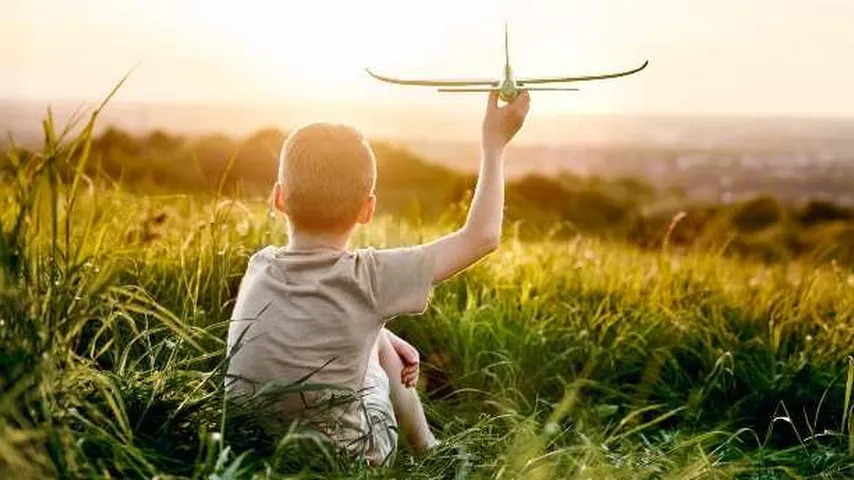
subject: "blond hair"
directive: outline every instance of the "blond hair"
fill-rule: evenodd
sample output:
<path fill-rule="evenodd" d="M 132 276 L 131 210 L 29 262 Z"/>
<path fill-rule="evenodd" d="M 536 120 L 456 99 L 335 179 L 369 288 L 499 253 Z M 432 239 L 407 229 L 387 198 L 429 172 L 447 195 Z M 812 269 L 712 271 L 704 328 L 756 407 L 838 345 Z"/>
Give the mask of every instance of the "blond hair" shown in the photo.
<path fill-rule="evenodd" d="M 290 222 L 297 228 L 318 232 L 343 231 L 353 226 L 365 202 L 374 191 L 376 179 L 376 162 L 374 154 L 365 137 L 358 130 L 345 125 L 325 123 L 313 123 L 293 131 L 284 142 L 279 159 L 278 179 L 284 190 L 285 212 Z"/>

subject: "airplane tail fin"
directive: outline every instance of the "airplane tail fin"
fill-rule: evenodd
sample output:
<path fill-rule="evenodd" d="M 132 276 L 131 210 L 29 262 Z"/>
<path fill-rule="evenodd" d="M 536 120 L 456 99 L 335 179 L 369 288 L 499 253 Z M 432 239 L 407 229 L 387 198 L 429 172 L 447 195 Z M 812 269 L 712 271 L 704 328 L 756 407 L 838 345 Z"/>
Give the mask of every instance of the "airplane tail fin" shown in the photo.
<path fill-rule="evenodd" d="M 437 88 L 438 92 L 447 93 L 463 93 L 482 92 L 501 91 L 500 87 L 467 88 L 462 88 L 449 87 L 445 88 Z M 533 91 L 579 91 L 579 88 L 553 87 L 523 87 L 522 90 Z"/>
<path fill-rule="evenodd" d="M 508 29 L 507 22 L 505 21 L 504 27 L 505 53 L 505 68 L 509 67 L 510 63 L 509 58 L 509 50 Z"/>
<path fill-rule="evenodd" d="M 499 91 L 502 89 L 499 87 L 485 87 L 483 88 L 438 88 L 436 91 L 444 93 L 460 93 L 483 92 Z"/>
<path fill-rule="evenodd" d="M 579 88 L 559 87 L 521 87 L 522 90 L 533 91 L 579 91 Z"/>

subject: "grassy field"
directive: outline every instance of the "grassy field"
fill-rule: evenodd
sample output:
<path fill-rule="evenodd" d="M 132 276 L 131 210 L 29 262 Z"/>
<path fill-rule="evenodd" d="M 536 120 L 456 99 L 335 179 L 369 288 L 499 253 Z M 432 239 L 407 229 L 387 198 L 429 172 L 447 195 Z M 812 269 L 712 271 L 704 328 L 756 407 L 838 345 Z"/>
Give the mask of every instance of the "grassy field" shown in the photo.
<path fill-rule="evenodd" d="M 327 452 L 300 431 L 284 437 L 269 451 L 251 450 L 252 440 L 238 436 L 223 414 L 224 341 L 230 309 L 248 256 L 263 245 L 286 242 L 282 221 L 269 216 L 264 202 L 199 196 L 142 196 L 90 185 L 82 174 L 89 136 L 61 139 L 48 120 L 42 154 L 13 160 L 4 176 L 0 253 L 0 478 L 35 478 L 571 478 L 850 478 L 854 473 L 851 403 L 854 343 L 854 272 L 833 264 L 815 266 L 746 264 L 711 253 L 672 251 L 667 244 L 653 252 L 581 236 L 521 241 L 510 224 L 500 250 L 475 268 L 438 287 L 425 316 L 395 319 L 389 326 L 418 347 L 425 362 L 421 386 L 430 419 L 446 446 L 417 459 L 403 451 L 391 468 L 370 471 Z M 409 222 L 385 216 L 358 233 L 357 245 L 392 246 L 430 239 L 452 227 L 456 214 L 442 221 Z"/>

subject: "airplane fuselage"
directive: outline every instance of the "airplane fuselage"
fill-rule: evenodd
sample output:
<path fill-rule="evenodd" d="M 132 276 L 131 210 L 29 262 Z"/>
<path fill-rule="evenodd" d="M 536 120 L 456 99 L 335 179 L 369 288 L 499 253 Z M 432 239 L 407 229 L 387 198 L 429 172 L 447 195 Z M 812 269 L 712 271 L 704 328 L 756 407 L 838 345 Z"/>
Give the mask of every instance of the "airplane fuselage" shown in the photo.
<path fill-rule="evenodd" d="M 509 64 L 505 64 L 503 80 L 500 85 L 499 96 L 500 99 L 505 102 L 512 102 L 519 94 L 519 89 L 511 68 Z"/>

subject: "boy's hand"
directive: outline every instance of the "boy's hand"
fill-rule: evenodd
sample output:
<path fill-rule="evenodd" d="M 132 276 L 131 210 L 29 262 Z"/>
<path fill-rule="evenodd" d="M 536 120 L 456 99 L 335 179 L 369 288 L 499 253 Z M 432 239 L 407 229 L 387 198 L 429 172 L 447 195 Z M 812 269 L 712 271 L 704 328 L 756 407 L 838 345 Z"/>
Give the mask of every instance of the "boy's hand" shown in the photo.
<path fill-rule="evenodd" d="M 528 90 L 523 90 L 512 102 L 500 107 L 498 105 L 499 93 L 495 90 L 490 92 L 486 111 L 484 119 L 482 136 L 483 146 L 486 150 L 502 150 L 520 129 L 527 115 L 530 105 L 530 98 Z"/>
<path fill-rule="evenodd" d="M 413 388 L 416 386 L 419 374 L 420 362 L 420 356 L 417 350 L 411 345 L 405 341 L 394 335 L 390 335 L 390 341 L 395 351 L 400 358 L 404 366 L 401 372 L 401 381 L 407 388 Z"/>

